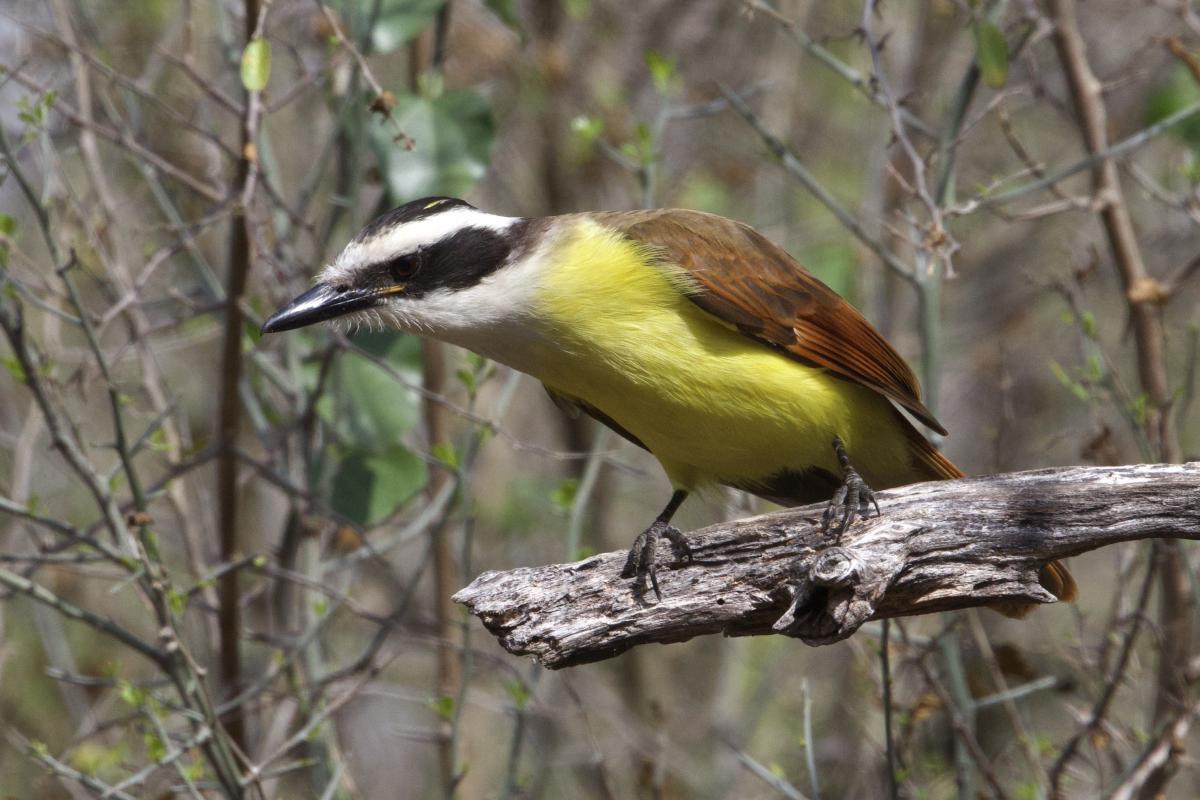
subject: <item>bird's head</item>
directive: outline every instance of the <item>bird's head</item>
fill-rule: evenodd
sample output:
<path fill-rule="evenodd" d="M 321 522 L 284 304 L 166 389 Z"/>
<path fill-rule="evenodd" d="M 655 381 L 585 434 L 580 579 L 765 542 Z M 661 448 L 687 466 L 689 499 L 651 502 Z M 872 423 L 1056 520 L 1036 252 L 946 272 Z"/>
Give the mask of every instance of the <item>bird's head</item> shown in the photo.
<path fill-rule="evenodd" d="M 263 333 L 285 331 L 323 321 L 333 321 L 349 325 L 368 324 L 436 335 L 461 328 L 479 328 L 506 300 L 503 293 L 487 286 L 503 268 L 523 254 L 527 219 L 488 214 L 457 198 L 431 197 L 409 202 L 373 220 L 354 237 L 333 262 L 322 270 L 315 285 L 279 309 L 263 324 Z"/>

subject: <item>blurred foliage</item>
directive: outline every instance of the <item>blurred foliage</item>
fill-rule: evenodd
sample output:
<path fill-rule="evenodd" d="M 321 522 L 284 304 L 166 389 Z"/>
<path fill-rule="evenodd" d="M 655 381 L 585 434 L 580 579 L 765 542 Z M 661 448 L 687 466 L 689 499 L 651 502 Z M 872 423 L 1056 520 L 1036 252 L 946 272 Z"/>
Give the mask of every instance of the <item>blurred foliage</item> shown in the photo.
<path fill-rule="evenodd" d="M 994 89 L 1001 89 L 1006 84 L 1008 69 L 1008 50 L 1004 35 L 996 25 L 988 20 L 982 19 L 974 22 L 972 26 L 976 47 L 976 61 L 985 84 Z"/>
<path fill-rule="evenodd" d="M 373 12 L 378 9 L 375 23 L 371 30 L 371 41 L 376 52 L 387 53 L 394 51 L 413 39 L 428 27 L 445 4 L 445 0 L 359 0 L 361 6 L 364 11 Z"/>
<path fill-rule="evenodd" d="M 421 94 L 399 94 L 393 114 L 397 123 L 417 144 L 411 154 L 396 147 L 392 131 L 380 121 L 371 125 L 372 140 L 384 172 L 386 186 L 393 203 L 398 204 L 406 199 L 436 194 L 454 196 L 467 193 L 486 174 L 493 138 L 493 127 L 490 111 L 485 100 L 475 92 L 466 90 L 443 91 L 437 78 L 425 81 Z"/>
<path fill-rule="evenodd" d="M 808 650 L 776 637 L 708 638 L 551 674 L 504 655 L 473 619 L 451 627 L 471 634 L 447 667 L 430 564 L 433 541 L 447 544 L 450 578 L 564 558 L 563 529 L 583 509 L 577 556 L 625 547 L 660 506 L 668 485 L 644 452 L 611 442 L 596 456 L 589 424 L 561 417 L 537 386 L 454 350 L 440 396 L 425 406 L 421 342 L 384 332 L 258 334 L 261 317 L 300 291 L 378 209 L 425 195 L 465 195 L 479 207 L 520 216 L 651 205 L 695 207 L 751 222 L 861 308 L 915 365 L 931 352 L 945 367 L 936 394 L 951 457 L 970 472 L 1141 459 L 1148 403 L 1128 341 L 1127 309 L 1089 191 L 1088 172 L 988 211 L 963 210 L 973 195 L 1018 187 L 1083 155 L 1041 3 L 879 3 L 872 21 L 894 99 L 933 133 L 909 133 L 931 176 L 943 167 L 935 151 L 965 74 L 975 66 L 982 80 L 951 143 L 954 177 L 944 219 L 957 275 L 941 286 L 937 337 L 920 328 L 918 292 L 888 269 L 780 164 L 718 89 L 734 90 L 865 231 L 907 263 L 929 253 L 928 213 L 871 76 L 860 3 L 777 2 L 782 22 L 754 1 L 631 3 L 614 0 L 353 0 L 269 3 L 262 37 L 245 44 L 241 3 L 13 1 L 0 17 L 0 122 L 42 207 L 106 355 L 149 504 L 145 540 L 164 549 L 162 596 L 214 702 L 225 702 L 213 612 L 221 570 L 239 569 L 252 760 L 298 738 L 260 782 L 268 797 L 441 797 L 439 755 L 454 751 L 461 797 L 757 797 L 819 785 L 826 797 L 885 797 L 877 627 L 833 647 Z M 0 557 L 0 566 L 159 645 L 144 559 L 87 562 L 86 536 L 109 545 L 102 507 L 55 450 L 29 386 L 39 380 L 122 512 L 134 516 L 100 374 L 40 228 L 7 164 L 0 170 L 0 314 L 19 305 L 40 360 L 29 376 L 6 340 L 0 347 L 0 497 L 77 530 L 76 540 L 10 513 L 0 518 Z M 1020 625 L 991 615 L 905 619 L 892 643 L 897 772 L 903 797 L 959 796 L 952 725 L 923 673 L 944 668 L 930 653 L 947 633 L 960 637 L 964 674 L 974 700 L 1016 687 L 1012 708 L 989 704 L 971 723 L 990 764 L 1012 797 L 1046 797 L 1045 773 L 1102 687 L 1136 610 L 1128 593 L 1148 555 L 1135 545 L 1075 560 L 1085 595 L 1075 609 L 1045 608 Z M 201 714 L 156 665 L 57 610 L 9 593 L 0 596 L 0 795 L 57 798 L 92 792 L 55 775 L 51 760 L 115 784 L 193 740 Z M 1186 455 L 1200 455 L 1200 421 L 1194 411 L 1197 246 L 1200 115 L 1123 156 L 1121 175 L 1148 268 L 1172 290 L 1160 307 Z M 1196 22 L 1170 5 L 1090 0 L 1082 24 L 1117 139 L 1200 101 L 1196 80 L 1160 44 L 1172 34 L 1197 51 Z M 254 249 L 244 334 L 238 566 L 218 563 L 213 475 L 224 293 L 246 89 L 262 93 L 249 238 Z M 1157 636 L 1141 636 L 1109 717 L 1069 776 L 1067 797 L 1110 791 L 1158 733 L 1152 723 Z M 133 796 L 216 795 L 213 761 L 201 745 L 126 790 Z M 745 500 L 715 492 L 682 510 L 681 528 L 750 512 Z M 1195 797 L 1200 780 L 1185 758 L 1168 796 Z M 449 416 L 446 440 L 431 442 L 425 427 L 429 407 Z M 447 473 L 455 491 L 440 511 L 425 490 Z M 462 674 L 462 693 L 442 690 L 446 670 Z M 813 741 L 802 736 L 806 696 L 812 699 Z M 994 654 L 1005 646 L 1023 654 L 1015 667 Z M 1014 32 L 1034 30 L 1018 56 Z M 340 39 L 365 49 L 361 64 Z M 601 479 L 584 480 L 594 455 Z"/>
<path fill-rule="evenodd" d="M 1177 65 L 1168 71 L 1165 79 L 1149 93 L 1146 102 L 1146 124 L 1156 123 L 1189 106 L 1200 101 L 1200 87 L 1190 71 L 1184 65 Z M 1200 156 L 1200 116 L 1195 116 L 1172 128 L 1171 135 L 1186 143 Z"/>

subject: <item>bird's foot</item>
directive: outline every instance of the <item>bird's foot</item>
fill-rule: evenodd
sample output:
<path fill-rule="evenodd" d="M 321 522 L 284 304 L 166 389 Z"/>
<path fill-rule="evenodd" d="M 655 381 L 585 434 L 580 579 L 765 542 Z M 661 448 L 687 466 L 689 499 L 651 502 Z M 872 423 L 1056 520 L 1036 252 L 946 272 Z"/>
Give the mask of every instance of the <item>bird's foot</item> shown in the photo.
<path fill-rule="evenodd" d="M 842 473 L 842 483 L 831 498 L 822 516 L 822 529 L 826 532 L 833 532 L 839 536 L 860 517 L 865 518 L 869 516 L 871 505 L 875 506 L 876 516 L 880 515 L 879 507 L 874 492 L 866 483 L 851 464 L 843 442 L 838 436 L 833 439 L 833 445 Z M 834 528 L 833 523 L 840 511 L 840 519 Z"/>
<path fill-rule="evenodd" d="M 667 538 L 670 542 L 676 558 L 682 561 L 692 562 L 693 558 L 691 549 L 684 534 L 664 520 L 657 520 L 638 536 L 629 551 L 627 559 L 620 575 L 624 578 L 636 577 L 635 590 L 639 594 L 645 591 L 646 578 L 648 576 L 656 598 L 661 601 L 662 597 L 657 580 L 654 567 L 657 545 L 659 538 Z"/>

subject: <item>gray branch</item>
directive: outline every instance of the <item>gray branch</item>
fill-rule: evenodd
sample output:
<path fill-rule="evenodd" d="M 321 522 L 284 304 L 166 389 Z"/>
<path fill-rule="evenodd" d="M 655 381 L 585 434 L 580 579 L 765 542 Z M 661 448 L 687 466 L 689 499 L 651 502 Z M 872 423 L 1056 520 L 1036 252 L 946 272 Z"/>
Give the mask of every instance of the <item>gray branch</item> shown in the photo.
<path fill-rule="evenodd" d="M 734 636 L 782 633 L 818 646 L 850 637 L 865 621 L 971 607 L 1054 602 L 1054 597 L 1038 583 L 1038 571 L 1044 563 L 1119 542 L 1150 538 L 1200 539 L 1200 463 L 1098 467 L 1068 467 L 915 485 L 879 494 L 882 516 L 857 523 L 836 542 L 818 528 L 822 507 L 814 505 L 716 525 L 689 534 L 694 562 L 674 564 L 668 548 L 660 548 L 657 572 L 663 599 L 657 602 L 652 592 L 634 593 L 629 580 L 618 577 L 626 554 L 607 553 L 574 563 L 484 573 L 455 595 L 514 655 L 531 655 L 549 669 L 607 659 L 640 644 L 678 642 L 711 632 Z"/>

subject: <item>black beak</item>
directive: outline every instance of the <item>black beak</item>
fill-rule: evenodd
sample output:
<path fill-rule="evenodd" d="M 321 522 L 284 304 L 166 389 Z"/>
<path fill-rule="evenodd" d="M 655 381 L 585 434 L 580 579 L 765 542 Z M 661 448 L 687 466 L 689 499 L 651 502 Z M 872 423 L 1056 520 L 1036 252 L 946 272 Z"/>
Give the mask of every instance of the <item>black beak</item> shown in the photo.
<path fill-rule="evenodd" d="M 379 293 L 369 289 L 339 289 L 324 283 L 319 283 L 295 298 L 266 320 L 262 327 L 262 333 L 272 333 L 290 330 L 330 319 L 374 306 L 380 299 Z"/>

